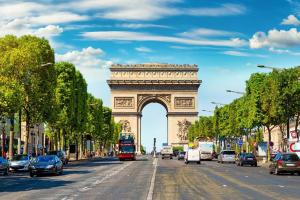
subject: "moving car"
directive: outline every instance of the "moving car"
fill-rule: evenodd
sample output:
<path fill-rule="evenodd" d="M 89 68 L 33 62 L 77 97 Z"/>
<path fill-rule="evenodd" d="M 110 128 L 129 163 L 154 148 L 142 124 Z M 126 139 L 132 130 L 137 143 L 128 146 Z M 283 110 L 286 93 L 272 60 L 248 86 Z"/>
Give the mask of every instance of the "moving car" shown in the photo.
<path fill-rule="evenodd" d="M 300 160 L 296 153 L 278 153 L 273 160 L 269 167 L 270 173 L 271 174 L 277 175 L 283 172 L 292 173 L 290 174 L 298 173 L 299 176 L 300 174 Z"/>
<path fill-rule="evenodd" d="M 200 149 L 190 149 L 186 152 L 185 157 L 185 164 L 188 164 L 190 162 L 196 162 L 197 164 L 201 164 L 201 154 L 199 150 Z"/>
<path fill-rule="evenodd" d="M 30 178 L 31 177 L 35 176 L 33 175 L 46 174 L 53 174 L 58 175 L 63 173 L 63 164 L 61 160 L 55 155 L 47 155 L 45 156 L 39 156 L 32 161 L 29 167 Z"/>
<path fill-rule="evenodd" d="M 65 152 L 61 150 L 57 150 L 59 151 L 50 151 L 46 154 L 49 155 L 56 155 L 59 159 L 60 157 L 60 159 L 64 165 L 68 164 L 68 158 Z"/>
<path fill-rule="evenodd" d="M 231 150 L 222 150 L 218 156 L 218 161 L 216 162 L 221 163 L 227 162 L 231 163 L 235 163 L 235 158 L 236 154 L 235 151 Z"/>
<path fill-rule="evenodd" d="M 178 160 L 182 160 L 180 159 L 184 160 L 186 152 L 182 151 L 179 151 L 178 154 Z"/>
<path fill-rule="evenodd" d="M 165 146 L 161 149 L 161 153 L 162 159 L 163 159 L 167 157 L 171 159 L 173 159 L 173 151 L 172 146 Z"/>
<path fill-rule="evenodd" d="M 201 153 L 201 160 L 212 160 L 213 158 L 214 147 L 214 143 L 212 142 L 206 142 L 200 141 L 199 144 L 199 149 Z"/>
<path fill-rule="evenodd" d="M 9 167 L 10 171 L 28 171 L 28 168 L 30 164 L 30 161 L 31 157 L 29 155 L 25 154 L 17 154 L 16 156 L 15 154 L 9 162 Z"/>
<path fill-rule="evenodd" d="M 8 175 L 9 170 L 9 166 L 8 162 L 5 158 L 1 157 L 0 158 L 0 173 L 2 173 L 4 175 Z"/>
<path fill-rule="evenodd" d="M 252 153 L 241 153 L 237 158 L 236 162 L 237 166 L 240 166 L 249 165 L 257 167 L 257 160 L 254 154 Z"/>

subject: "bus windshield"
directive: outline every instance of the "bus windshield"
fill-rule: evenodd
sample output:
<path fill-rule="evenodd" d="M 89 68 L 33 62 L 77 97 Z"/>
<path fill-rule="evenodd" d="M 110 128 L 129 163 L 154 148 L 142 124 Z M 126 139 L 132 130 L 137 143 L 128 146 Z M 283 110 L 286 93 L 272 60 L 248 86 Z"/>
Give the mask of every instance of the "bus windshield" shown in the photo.
<path fill-rule="evenodd" d="M 135 151 L 135 147 L 133 146 L 120 146 L 120 152 L 125 153 L 134 153 Z"/>

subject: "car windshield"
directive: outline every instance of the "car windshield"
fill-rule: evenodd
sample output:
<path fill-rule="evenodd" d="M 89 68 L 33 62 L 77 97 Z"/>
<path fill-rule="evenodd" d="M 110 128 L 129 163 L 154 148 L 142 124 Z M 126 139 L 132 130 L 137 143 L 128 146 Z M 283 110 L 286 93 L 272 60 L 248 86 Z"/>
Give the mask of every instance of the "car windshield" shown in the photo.
<path fill-rule="evenodd" d="M 28 156 L 26 155 L 15 155 L 14 157 L 13 155 L 12 161 L 25 161 L 29 160 Z"/>
<path fill-rule="evenodd" d="M 57 155 L 57 151 L 50 151 L 46 154 L 49 155 Z"/>
<path fill-rule="evenodd" d="M 282 156 L 282 160 L 285 161 L 298 161 L 299 159 L 299 157 L 295 154 L 285 154 Z"/>
<path fill-rule="evenodd" d="M 38 158 L 37 156 L 36 162 L 54 162 L 55 161 L 55 157 L 53 156 L 39 156 Z"/>
<path fill-rule="evenodd" d="M 185 152 L 180 152 L 180 154 L 185 155 L 187 153 Z"/>
<path fill-rule="evenodd" d="M 235 151 L 223 151 L 223 154 L 226 155 L 235 155 Z"/>
<path fill-rule="evenodd" d="M 254 154 L 251 153 L 247 153 L 243 155 L 247 158 L 254 158 L 255 157 Z"/>
<path fill-rule="evenodd" d="M 129 153 L 131 153 L 135 151 L 134 146 L 120 146 L 120 152 Z"/>

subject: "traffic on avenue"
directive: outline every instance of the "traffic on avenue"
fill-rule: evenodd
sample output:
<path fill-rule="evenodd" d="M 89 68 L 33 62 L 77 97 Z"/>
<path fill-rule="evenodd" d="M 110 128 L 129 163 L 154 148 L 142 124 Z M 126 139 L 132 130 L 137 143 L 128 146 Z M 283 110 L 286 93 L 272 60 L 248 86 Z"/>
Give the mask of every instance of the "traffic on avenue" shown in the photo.
<path fill-rule="evenodd" d="M 190 162 L 186 164 L 186 158 L 182 159 L 175 155 L 170 159 L 162 159 L 161 155 L 157 154 L 156 159 L 151 155 L 136 156 L 136 161 L 120 161 L 115 157 L 94 158 L 89 160 L 74 161 L 64 166 L 62 174 L 52 174 L 48 175 L 42 174 L 38 176 L 31 177 L 28 171 L 9 172 L 8 175 L 0 177 L 0 199 L 8 199 L 12 200 L 17 199 L 57 199 L 61 200 L 74 199 L 186 199 L 278 199 L 299 199 L 300 192 L 299 187 L 300 180 L 298 174 L 284 173 L 274 175 L 270 174 L 268 166 L 260 163 L 256 166 L 241 164 L 239 159 L 233 163 L 218 162 L 218 159 L 201 161 L 201 164 L 194 163 Z M 249 155 L 248 158 L 254 158 Z"/>

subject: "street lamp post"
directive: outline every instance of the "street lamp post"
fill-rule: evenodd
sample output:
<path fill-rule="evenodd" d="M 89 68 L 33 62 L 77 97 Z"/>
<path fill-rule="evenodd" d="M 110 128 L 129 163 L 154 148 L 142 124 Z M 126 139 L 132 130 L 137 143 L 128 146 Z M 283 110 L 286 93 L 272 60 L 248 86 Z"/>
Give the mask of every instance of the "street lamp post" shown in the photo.
<path fill-rule="evenodd" d="M 220 105 L 226 105 L 226 104 L 215 102 L 211 102 L 211 104 Z"/>
<path fill-rule="evenodd" d="M 5 131 L 5 126 L 6 122 L 5 119 L 2 119 L 2 123 L 1 121 L 2 127 L 2 147 L 1 145 L 2 149 L 2 157 L 5 158 L 6 158 L 5 147 L 5 138 L 6 140 Z"/>
<path fill-rule="evenodd" d="M 35 150 L 34 148 L 35 144 L 35 140 L 34 136 L 35 136 L 34 130 L 34 126 L 32 124 L 30 127 L 31 132 L 30 133 L 30 142 L 31 146 L 30 144 L 31 148 L 30 147 L 31 151 L 30 153 L 33 154 L 34 151 L 35 153 L 34 149 Z"/>
<path fill-rule="evenodd" d="M 226 92 L 230 93 L 234 93 L 244 95 L 246 93 L 237 91 L 230 90 L 226 90 Z"/>

